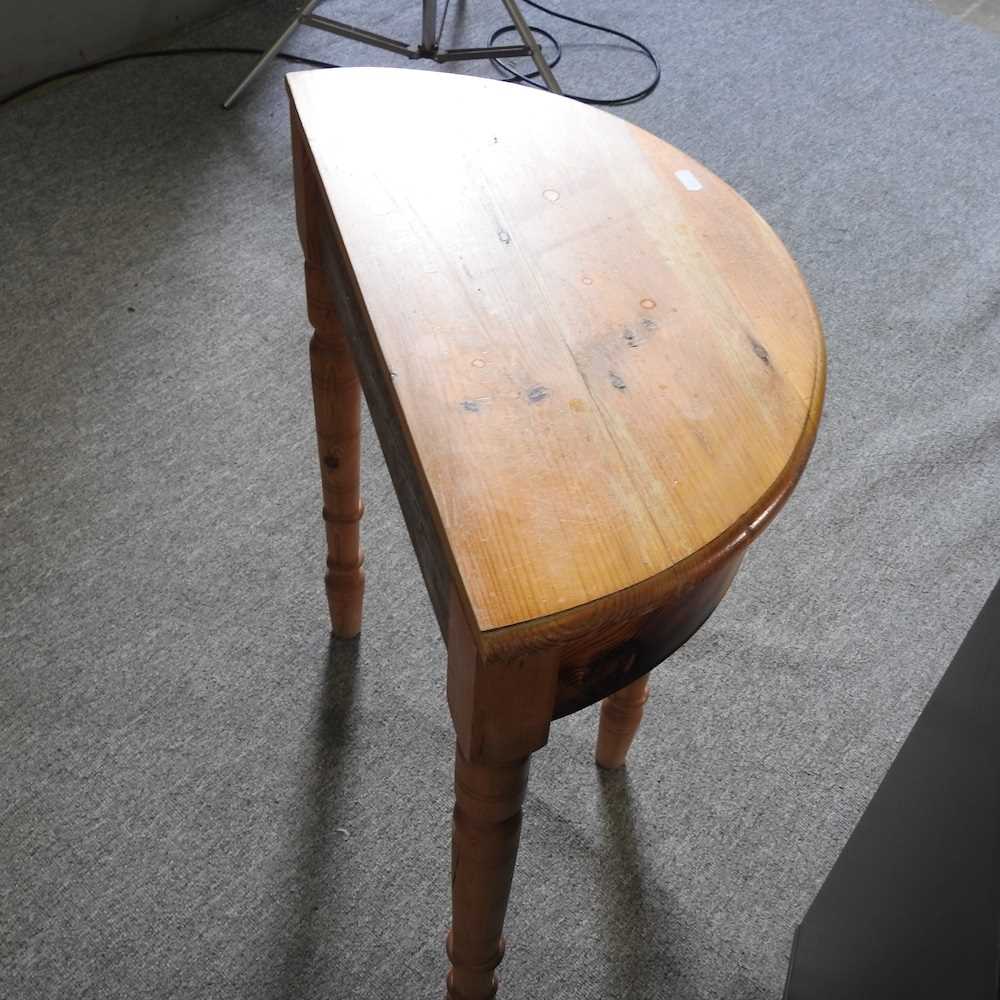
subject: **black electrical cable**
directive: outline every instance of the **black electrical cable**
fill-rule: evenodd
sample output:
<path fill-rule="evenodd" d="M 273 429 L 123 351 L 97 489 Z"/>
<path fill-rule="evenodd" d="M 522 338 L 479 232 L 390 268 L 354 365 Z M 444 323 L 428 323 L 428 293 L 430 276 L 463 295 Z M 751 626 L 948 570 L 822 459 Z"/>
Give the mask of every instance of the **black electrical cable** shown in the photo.
<path fill-rule="evenodd" d="M 546 30 L 533 26 L 529 26 L 533 34 L 545 38 L 552 44 L 554 51 L 553 58 L 546 63 L 551 70 L 559 64 L 563 54 L 561 45 L 555 37 Z M 494 43 L 495 38 L 507 31 L 516 31 L 515 26 L 507 26 L 497 30 L 491 38 L 490 45 Z M 504 63 L 498 59 L 489 60 L 498 68 L 508 69 Z M 525 75 L 529 77 L 535 77 L 540 74 L 536 71 Z M 517 82 L 514 78 L 502 82 Z M 541 89 L 548 89 L 543 85 Z"/>
<path fill-rule="evenodd" d="M 552 10 L 533 0 L 519 0 L 524 4 L 556 18 L 626 40 L 638 48 L 650 62 L 654 71 L 653 78 L 649 84 L 633 94 L 615 98 L 597 98 L 563 92 L 565 96 L 589 105 L 622 106 L 638 102 L 651 94 L 659 84 L 661 77 L 661 68 L 653 52 L 641 41 L 623 32 Z M 522 74 L 501 59 L 490 59 L 496 70 L 509 74 L 507 80 L 525 83 L 540 89 L 548 89 L 545 85 L 537 81 L 538 71 Z M 490 37 L 489 44 L 493 45 L 504 35 L 516 31 L 514 25 L 500 27 Z M 555 41 L 549 33 L 531 25 L 531 31 Z M 558 58 L 549 64 L 550 68 L 558 62 Z"/>
<path fill-rule="evenodd" d="M 196 47 L 141 51 L 106 58 L 53 74 L 23 87 L 0 99 L 0 107 L 35 90 L 55 81 L 85 73 L 117 63 L 130 60 L 181 55 L 206 54 L 234 54 L 263 55 L 265 50 L 254 48 L 230 47 Z M 338 68 L 335 64 L 288 53 L 278 52 L 275 57 L 290 62 L 303 64 L 321 68 Z"/>
<path fill-rule="evenodd" d="M 236 47 L 189 47 L 128 53 L 99 60 L 47 76 L 0 98 L 0 107 L 50 83 L 130 60 L 187 55 L 212 54 L 228 54 L 263 55 L 265 50 L 256 48 Z M 661 72 L 658 61 L 650 49 L 637 39 L 617 30 L 580 19 L 549 9 L 532 0 L 520 0 L 525 4 L 556 18 L 621 38 L 636 46 L 648 59 L 654 68 L 654 77 L 650 84 L 633 94 L 617 98 L 595 98 L 582 95 L 564 94 L 568 97 L 586 104 L 610 106 L 621 106 L 637 102 L 652 93 L 660 82 Z M 536 80 L 538 70 L 523 75 L 501 59 L 490 59 L 497 71 L 508 73 L 509 82 L 522 82 L 543 89 L 548 89 Z M 280 51 L 274 58 L 320 68 L 337 68 L 336 64 Z M 558 64 L 562 56 L 562 49 L 557 39 L 546 30 L 532 26 L 531 30 L 537 35 L 548 40 L 554 48 L 554 56 L 548 64 L 551 69 Z M 489 44 L 493 45 L 502 35 L 516 31 L 514 25 L 500 27 L 491 36 Z M 442 34 L 450 0 L 447 0 L 437 35 L 438 43 Z"/>

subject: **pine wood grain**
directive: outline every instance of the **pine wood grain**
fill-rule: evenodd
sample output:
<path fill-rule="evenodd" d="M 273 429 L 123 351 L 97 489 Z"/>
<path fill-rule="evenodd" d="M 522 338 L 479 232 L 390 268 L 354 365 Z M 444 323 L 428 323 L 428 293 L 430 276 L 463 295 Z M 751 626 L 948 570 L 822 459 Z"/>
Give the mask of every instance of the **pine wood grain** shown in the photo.
<path fill-rule="evenodd" d="M 289 88 L 356 286 L 371 325 L 406 445 L 419 458 L 427 499 L 458 594 L 484 651 L 519 639 L 503 630 L 558 625 L 558 615 L 611 601 L 634 588 L 663 589 L 677 568 L 724 536 L 753 530 L 789 490 L 804 463 L 818 420 L 824 373 L 823 344 L 815 309 L 794 264 L 768 225 L 724 183 L 686 155 L 623 121 L 554 96 L 481 80 L 409 71 L 337 70 L 289 75 Z M 677 171 L 688 171 L 701 189 L 688 190 Z"/>

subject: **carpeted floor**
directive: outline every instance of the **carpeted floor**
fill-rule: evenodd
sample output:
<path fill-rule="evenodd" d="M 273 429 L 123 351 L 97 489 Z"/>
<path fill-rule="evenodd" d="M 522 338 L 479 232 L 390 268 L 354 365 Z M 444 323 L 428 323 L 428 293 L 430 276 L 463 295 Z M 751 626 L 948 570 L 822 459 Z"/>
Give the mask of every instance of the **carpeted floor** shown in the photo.
<path fill-rule="evenodd" d="M 443 650 L 373 434 L 365 445 L 367 625 L 359 644 L 328 644 L 299 253 L 293 222 L 286 105 L 278 66 L 228 115 L 217 106 L 249 65 L 235 55 L 126 64 L 55 87 L 0 112 L 0 430 L 3 536 L 0 558 L 0 996 L 20 998 L 224 998 L 228 1000 L 441 996 L 448 907 L 451 728 L 445 704 Z M 653 675 L 653 697 L 627 774 L 603 778 L 593 768 L 594 711 L 561 720 L 533 767 L 500 996 L 629 1000 L 780 997 L 792 931 L 1000 571 L 1000 39 L 910 0 L 675 0 L 577 1 L 571 9 L 640 34 L 664 59 L 664 82 L 652 98 L 621 113 L 706 162 L 763 212 L 799 260 L 825 321 L 830 355 L 828 407 L 810 468 L 787 509 L 752 551 L 729 597 L 703 631 Z M 559 75 L 567 89 L 612 92 L 639 82 L 643 65 L 620 49 L 569 47 Z M 285 2 L 248 5 L 174 43 L 269 44 L 289 12 Z M 418 29 L 417 6 L 349 0 L 333 16 L 412 38 Z M 303 30 L 286 47 L 347 64 L 399 61 Z M 460 24 L 471 43 L 502 21 L 500 6 L 466 3 Z M 567 43 L 587 33 L 556 26 Z"/>

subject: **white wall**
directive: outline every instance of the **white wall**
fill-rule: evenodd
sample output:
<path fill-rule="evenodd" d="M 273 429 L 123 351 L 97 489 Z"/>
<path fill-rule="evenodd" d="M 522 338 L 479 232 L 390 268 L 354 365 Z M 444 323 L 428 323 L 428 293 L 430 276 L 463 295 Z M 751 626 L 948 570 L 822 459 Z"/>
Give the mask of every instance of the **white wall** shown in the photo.
<path fill-rule="evenodd" d="M 183 25 L 235 5 L 240 0 L 0 0 L 0 95 L 6 94 L 47 75 L 120 52 Z"/>

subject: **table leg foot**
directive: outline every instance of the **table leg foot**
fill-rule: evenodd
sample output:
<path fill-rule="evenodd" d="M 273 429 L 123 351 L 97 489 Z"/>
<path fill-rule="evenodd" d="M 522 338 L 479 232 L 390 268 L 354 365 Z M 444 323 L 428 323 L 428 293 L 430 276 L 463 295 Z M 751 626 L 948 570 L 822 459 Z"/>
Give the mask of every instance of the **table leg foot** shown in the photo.
<path fill-rule="evenodd" d="M 519 844 L 523 801 L 527 783 L 530 757 L 502 765 L 470 764 L 456 748 L 455 793 L 452 851 L 452 882 L 453 924 L 448 936 L 447 949 L 452 966 L 447 982 L 447 997 L 451 1000 L 492 1000 L 497 990 L 495 971 L 503 957 L 505 947 L 502 931 Z"/>
<path fill-rule="evenodd" d="M 628 751 L 639 728 L 648 694 L 648 675 L 644 675 L 602 701 L 596 755 L 596 763 L 604 769 L 616 769 L 624 766 Z"/>

